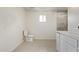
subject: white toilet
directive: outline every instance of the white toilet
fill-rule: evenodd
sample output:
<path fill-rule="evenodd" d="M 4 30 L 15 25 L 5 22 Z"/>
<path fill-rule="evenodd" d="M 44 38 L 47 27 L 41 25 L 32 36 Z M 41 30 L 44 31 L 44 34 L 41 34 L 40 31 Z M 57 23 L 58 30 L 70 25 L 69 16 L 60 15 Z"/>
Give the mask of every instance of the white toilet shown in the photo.
<path fill-rule="evenodd" d="M 33 41 L 34 37 L 34 35 L 28 35 L 28 39 L 25 40 L 29 41 Z"/>
<path fill-rule="evenodd" d="M 32 42 L 34 38 L 34 35 L 29 34 L 28 31 L 24 31 L 25 40 L 31 42 Z"/>

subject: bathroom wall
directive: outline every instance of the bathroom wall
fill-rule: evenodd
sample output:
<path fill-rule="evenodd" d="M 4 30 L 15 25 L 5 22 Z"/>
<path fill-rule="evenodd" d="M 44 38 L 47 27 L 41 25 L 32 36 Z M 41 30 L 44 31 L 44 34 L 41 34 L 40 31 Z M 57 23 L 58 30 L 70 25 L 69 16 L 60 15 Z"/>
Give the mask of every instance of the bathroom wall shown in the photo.
<path fill-rule="evenodd" d="M 22 44 L 23 39 L 23 35 L 24 25 L 24 21 L 25 17 L 24 13 L 25 13 L 23 8 L 15 8 L 11 7 L 13 8 L 9 7 L 5 7 L 7 8 L 3 7 L 3 9 L 1 6 L 0 8 L 0 51 L 13 51 L 21 42 Z"/>
<path fill-rule="evenodd" d="M 26 18 L 25 23 L 27 31 L 29 31 L 29 34 L 31 34 L 35 36 L 35 39 L 55 39 L 56 37 L 56 12 L 48 11 L 26 11 Z M 39 16 L 41 15 L 45 15 L 46 17 L 46 22 L 44 23 L 39 22 Z"/>
<path fill-rule="evenodd" d="M 78 30 L 79 22 L 79 8 L 77 7 L 72 7 L 68 9 L 68 30 L 76 33 L 79 33 L 79 28 Z"/>

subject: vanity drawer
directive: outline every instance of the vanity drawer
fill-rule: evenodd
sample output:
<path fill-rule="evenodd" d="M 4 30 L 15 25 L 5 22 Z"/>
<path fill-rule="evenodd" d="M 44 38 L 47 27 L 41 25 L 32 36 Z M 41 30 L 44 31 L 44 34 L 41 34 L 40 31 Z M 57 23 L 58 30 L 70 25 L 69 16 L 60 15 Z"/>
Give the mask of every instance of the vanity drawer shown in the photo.
<path fill-rule="evenodd" d="M 75 48 L 77 48 L 77 40 L 65 35 L 63 35 L 63 40 L 64 40 L 69 44 Z"/>

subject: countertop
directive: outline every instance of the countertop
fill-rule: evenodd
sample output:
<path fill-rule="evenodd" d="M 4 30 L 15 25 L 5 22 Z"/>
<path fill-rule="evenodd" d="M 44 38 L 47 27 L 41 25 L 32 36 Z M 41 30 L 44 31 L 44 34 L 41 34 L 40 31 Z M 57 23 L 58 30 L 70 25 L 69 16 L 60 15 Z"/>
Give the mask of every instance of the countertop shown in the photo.
<path fill-rule="evenodd" d="M 71 37 L 71 38 L 79 40 L 79 34 L 74 32 L 68 31 L 56 31 L 56 33 L 58 33 Z"/>

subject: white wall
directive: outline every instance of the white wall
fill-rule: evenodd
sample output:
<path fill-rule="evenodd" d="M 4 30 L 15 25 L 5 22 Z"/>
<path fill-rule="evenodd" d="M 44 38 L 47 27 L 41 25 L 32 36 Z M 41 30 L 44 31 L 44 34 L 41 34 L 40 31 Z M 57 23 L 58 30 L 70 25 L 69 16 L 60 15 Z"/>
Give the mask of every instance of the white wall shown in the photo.
<path fill-rule="evenodd" d="M 8 7 L 10 8 L 5 7 L 7 8 L 1 8 L 0 6 L 0 51 L 11 51 L 17 47 L 23 40 L 22 32 L 24 29 L 24 10 L 21 8 L 14 8 Z"/>
<path fill-rule="evenodd" d="M 26 14 L 26 18 L 25 22 L 26 28 L 29 32 L 29 33 L 34 35 L 36 39 L 55 39 L 56 33 L 56 12 L 48 11 L 49 12 L 41 11 L 42 12 L 36 11 L 37 12 L 33 11 L 27 11 Z M 47 22 L 45 23 L 40 23 L 39 20 L 39 16 L 41 15 L 46 15 L 47 19 Z"/>
<path fill-rule="evenodd" d="M 68 11 L 68 30 L 76 33 L 79 33 L 79 28 L 78 30 L 79 22 L 79 8 L 77 7 L 78 8 L 74 7 L 71 7 L 73 8 L 69 8 Z"/>

